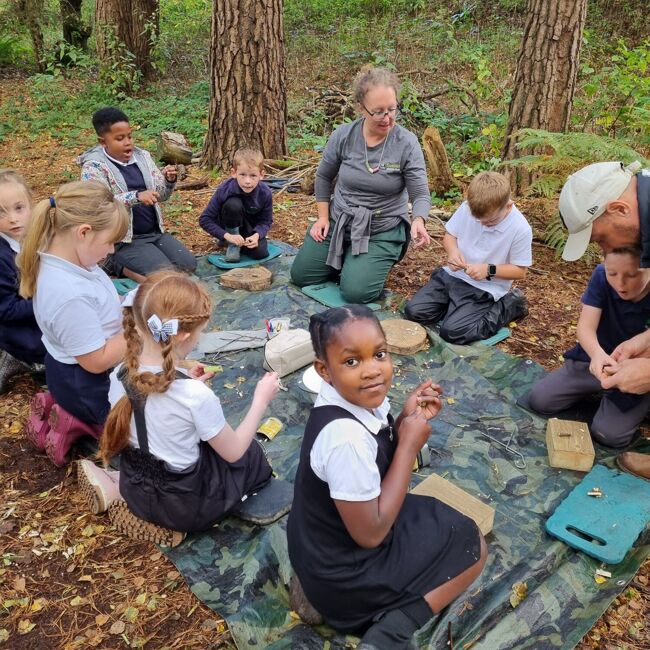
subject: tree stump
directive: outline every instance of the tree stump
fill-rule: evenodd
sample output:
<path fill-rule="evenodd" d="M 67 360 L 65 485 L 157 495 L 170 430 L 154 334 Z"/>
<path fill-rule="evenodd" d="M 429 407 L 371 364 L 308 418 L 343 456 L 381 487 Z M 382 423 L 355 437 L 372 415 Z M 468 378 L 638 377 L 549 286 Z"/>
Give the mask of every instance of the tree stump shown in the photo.
<path fill-rule="evenodd" d="M 424 327 L 415 322 L 403 319 L 387 319 L 380 322 L 386 338 L 388 351 L 392 353 L 407 355 L 415 353 L 425 348 L 427 344 L 427 333 Z"/>
<path fill-rule="evenodd" d="M 458 185 L 451 171 L 446 151 L 437 128 L 432 127 L 428 127 L 425 131 L 422 139 L 424 152 L 428 167 L 430 187 L 437 195 L 442 195 L 448 191 L 453 187 L 457 187 Z"/>
<path fill-rule="evenodd" d="M 166 164 L 182 164 L 187 165 L 191 163 L 192 159 L 192 150 L 185 136 L 178 133 L 164 131 L 160 133 L 158 144 L 159 158 Z"/>
<path fill-rule="evenodd" d="M 262 266 L 255 266 L 257 267 L 236 268 L 226 272 L 219 277 L 219 281 L 222 286 L 234 289 L 244 289 L 250 291 L 260 291 L 270 287 L 272 280 L 272 274 L 269 270 Z"/>

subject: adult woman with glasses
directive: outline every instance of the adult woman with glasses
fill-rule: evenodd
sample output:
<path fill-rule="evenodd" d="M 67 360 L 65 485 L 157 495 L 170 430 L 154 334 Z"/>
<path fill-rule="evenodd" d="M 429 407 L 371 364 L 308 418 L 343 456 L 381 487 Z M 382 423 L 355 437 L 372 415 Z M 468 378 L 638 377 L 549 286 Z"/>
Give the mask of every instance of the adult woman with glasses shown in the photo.
<path fill-rule="evenodd" d="M 389 271 L 404 255 L 411 239 L 417 248 L 431 241 L 423 223 L 431 206 L 423 154 L 417 138 L 413 133 L 395 123 L 398 107 L 399 82 L 395 74 L 385 69 L 366 66 L 358 74 L 353 85 L 353 92 L 361 117 L 336 129 L 329 139 L 316 175 L 315 188 L 318 218 L 309 230 L 291 269 L 291 280 L 300 287 L 339 278 L 342 297 L 347 303 L 368 303 L 380 295 Z M 408 210 L 409 199 L 412 205 L 412 217 Z"/>

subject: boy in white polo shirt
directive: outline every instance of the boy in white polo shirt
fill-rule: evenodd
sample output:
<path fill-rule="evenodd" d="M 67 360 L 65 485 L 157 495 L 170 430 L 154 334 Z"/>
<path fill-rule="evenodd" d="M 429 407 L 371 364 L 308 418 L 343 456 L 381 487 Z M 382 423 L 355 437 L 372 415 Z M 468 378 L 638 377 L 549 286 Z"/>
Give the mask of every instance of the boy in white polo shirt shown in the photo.
<path fill-rule="evenodd" d="M 520 289 L 511 289 L 512 282 L 525 277 L 527 268 L 532 264 L 532 228 L 510 198 L 510 185 L 504 176 L 495 172 L 481 172 L 470 182 L 466 200 L 447 222 L 443 245 L 448 255 L 447 266 L 435 269 L 429 281 L 406 305 L 405 314 L 408 319 L 428 325 L 440 322 L 440 336 L 451 343 L 466 344 L 491 337 L 508 322 L 521 318 L 528 313 L 526 301 Z"/>

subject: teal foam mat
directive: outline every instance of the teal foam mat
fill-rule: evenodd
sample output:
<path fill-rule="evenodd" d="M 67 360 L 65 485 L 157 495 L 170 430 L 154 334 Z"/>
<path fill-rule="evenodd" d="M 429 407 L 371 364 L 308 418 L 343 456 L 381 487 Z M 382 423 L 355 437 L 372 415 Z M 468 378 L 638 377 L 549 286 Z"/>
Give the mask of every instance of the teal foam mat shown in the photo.
<path fill-rule="evenodd" d="M 112 281 L 119 295 L 125 295 L 130 291 L 138 287 L 138 283 L 132 279 L 126 278 L 116 278 L 111 280 Z"/>
<path fill-rule="evenodd" d="M 546 523 L 546 531 L 572 547 L 608 564 L 617 564 L 622 561 L 650 520 L 650 482 L 602 465 L 596 465 L 559 505 Z M 599 497 L 587 495 L 595 488 L 599 488 L 603 496 Z"/>
<path fill-rule="evenodd" d="M 240 261 L 235 263 L 225 261 L 225 253 L 215 253 L 207 256 L 208 261 L 215 266 L 221 269 L 229 269 L 247 267 L 262 264 L 281 255 L 283 251 L 281 247 L 269 242 L 268 247 L 269 254 L 265 258 L 259 259 L 253 259 L 243 254 L 242 255 Z"/>
<path fill-rule="evenodd" d="M 326 282 L 324 283 L 307 286 L 301 288 L 302 293 L 330 308 L 340 307 L 350 303 L 344 300 L 341 294 L 339 285 L 333 282 Z M 365 305 L 375 312 L 381 308 L 379 304 L 375 303 L 369 303 Z"/>
<path fill-rule="evenodd" d="M 496 332 L 493 336 L 483 340 L 476 342 L 480 345 L 487 346 L 492 346 L 508 338 L 511 333 L 510 329 L 506 327 L 502 327 L 501 329 Z"/>

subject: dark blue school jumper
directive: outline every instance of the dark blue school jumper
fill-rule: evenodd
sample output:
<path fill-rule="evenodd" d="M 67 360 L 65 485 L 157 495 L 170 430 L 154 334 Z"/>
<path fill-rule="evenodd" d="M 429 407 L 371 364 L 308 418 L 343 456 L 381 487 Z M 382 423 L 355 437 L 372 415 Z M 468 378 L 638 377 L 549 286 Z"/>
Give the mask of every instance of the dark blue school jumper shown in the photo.
<path fill-rule="evenodd" d="M 22 299 L 18 293 L 19 283 L 18 271 L 15 262 L 16 254 L 4 238 L 0 238 L 0 348 L 15 358 L 28 363 L 43 363 L 46 351 L 41 339 L 42 335 L 34 316 L 33 308 L 31 299 Z"/>

